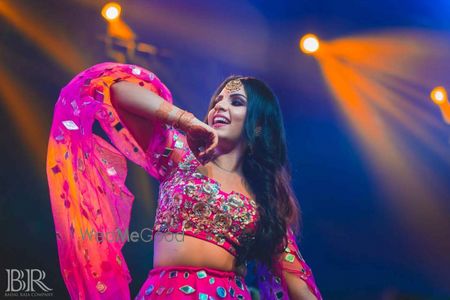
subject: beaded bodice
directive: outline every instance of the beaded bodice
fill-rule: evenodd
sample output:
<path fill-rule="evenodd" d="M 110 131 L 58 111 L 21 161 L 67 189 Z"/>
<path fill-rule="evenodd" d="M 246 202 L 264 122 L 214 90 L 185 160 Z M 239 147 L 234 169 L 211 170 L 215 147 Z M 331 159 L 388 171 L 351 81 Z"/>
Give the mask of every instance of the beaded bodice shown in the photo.
<path fill-rule="evenodd" d="M 179 233 L 199 238 L 221 246 L 232 254 L 236 256 L 236 246 L 254 239 L 258 214 L 256 202 L 241 193 L 235 192 L 226 192 L 221 189 L 220 183 L 213 179 L 208 177 L 197 170 L 200 164 L 191 151 L 186 151 L 183 158 L 169 175 L 161 182 L 158 207 L 153 230 L 153 234 L 157 231 Z"/>

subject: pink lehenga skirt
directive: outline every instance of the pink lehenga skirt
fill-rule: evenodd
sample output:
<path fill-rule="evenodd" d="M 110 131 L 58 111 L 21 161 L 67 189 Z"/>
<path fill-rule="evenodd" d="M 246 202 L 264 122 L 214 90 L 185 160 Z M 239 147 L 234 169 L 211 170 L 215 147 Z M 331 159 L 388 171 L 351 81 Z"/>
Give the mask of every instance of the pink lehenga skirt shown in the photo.
<path fill-rule="evenodd" d="M 159 299 L 198 299 L 202 300 L 225 299 L 240 299 L 251 300 L 251 296 L 243 277 L 231 271 L 225 271 L 204 267 L 182 266 L 170 266 L 166 267 L 157 267 L 151 270 L 147 279 L 135 299 L 138 300 Z"/>

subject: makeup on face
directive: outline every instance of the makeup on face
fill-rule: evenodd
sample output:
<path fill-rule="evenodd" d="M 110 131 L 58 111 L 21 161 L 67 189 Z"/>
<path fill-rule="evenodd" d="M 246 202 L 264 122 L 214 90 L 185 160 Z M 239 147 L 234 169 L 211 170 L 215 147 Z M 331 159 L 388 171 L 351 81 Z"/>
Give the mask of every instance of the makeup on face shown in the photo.
<path fill-rule="evenodd" d="M 214 101 L 211 110 L 213 114 L 211 119 L 210 117 L 210 122 L 214 128 L 219 128 L 231 124 L 232 120 L 230 119 L 232 114 L 230 110 L 228 110 L 228 115 L 226 112 L 216 108 L 216 105 L 221 101 L 227 101 L 223 99 L 225 98 L 229 101 L 231 106 L 237 107 L 242 106 L 246 106 L 247 103 L 246 96 L 240 93 L 236 92 L 231 93 L 227 96 L 228 92 L 223 92 L 223 94 L 218 95 Z"/>

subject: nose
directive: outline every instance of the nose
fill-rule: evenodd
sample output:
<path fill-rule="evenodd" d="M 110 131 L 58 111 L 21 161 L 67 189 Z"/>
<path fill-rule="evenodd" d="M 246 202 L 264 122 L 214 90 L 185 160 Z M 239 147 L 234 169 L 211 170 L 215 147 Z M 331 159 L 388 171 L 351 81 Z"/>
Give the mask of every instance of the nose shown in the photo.
<path fill-rule="evenodd" d="M 224 110 L 226 110 L 228 107 L 227 101 L 224 100 L 226 99 L 222 99 L 222 100 L 217 102 L 215 105 L 214 109 L 217 111 L 221 109 Z"/>

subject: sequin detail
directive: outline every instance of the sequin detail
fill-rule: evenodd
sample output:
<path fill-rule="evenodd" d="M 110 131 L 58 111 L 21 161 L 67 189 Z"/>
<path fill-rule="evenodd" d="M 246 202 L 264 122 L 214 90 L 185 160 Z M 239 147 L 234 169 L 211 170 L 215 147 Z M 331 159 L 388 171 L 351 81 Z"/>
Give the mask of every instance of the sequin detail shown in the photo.
<path fill-rule="evenodd" d="M 186 285 L 179 288 L 179 291 L 180 289 L 183 293 L 187 294 L 191 294 L 195 292 L 195 289 L 192 287 L 188 285 Z"/>
<path fill-rule="evenodd" d="M 103 282 L 99 281 L 98 281 L 96 285 L 96 287 L 98 291 L 98 292 L 103 293 L 106 291 L 107 287 Z"/>
<path fill-rule="evenodd" d="M 154 287 L 155 286 L 151 285 L 145 290 L 145 295 L 147 295 L 147 296 L 151 294 L 154 289 Z"/>
<path fill-rule="evenodd" d="M 177 277 L 178 271 L 171 271 L 169 274 L 169 278 L 173 278 Z"/>
<path fill-rule="evenodd" d="M 172 293 L 174 289 L 173 287 L 169 287 L 166 292 L 166 295 L 168 295 Z"/>
<path fill-rule="evenodd" d="M 203 293 L 199 293 L 199 300 L 208 300 L 208 295 Z"/>
<path fill-rule="evenodd" d="M 240 193 L 234 192 L 229 193 L 222 191 L 219 183 L 197 171 L 200 164 L 184 141 L 186 136 L 174 131 L 171 145 L 166 145 L 167 154 L 169 158 L 173 148 L 177 148 L 176 143 L 181 142 L 184 146 L 184 156 L 168 175 L 166 180 L 161 183 L 158 209 L 153 230 L 163 232 L 182 232 L 187 235 L 194 236 L 222 247 L 236 256 L 236 247 L 246 243 L 252 243 L 256 232 L 256 223 L 258 219 L 258 212 L 256 202 Z"/>
<path fill-rule="evenodd" d="M 162 295 L 163 291 L 164 293 L 165 287 L 161 287 L 157 289 L 156 294 L 158 295 Z"/>
<path fill-rule="evenodd" d="M 224 287 L 220 286 L 218 287 L 217 287 L 216 291 L 218 296 L 221 298 L 225 298 L 227 294 L 227 293 Z"/>
<path fill-rule="evenodd" d="M 79 128 L 75 122 L 71 120 L 66 120 L 61 122 L 63 123 L 63 124 L 67 129 L 72 130 L 78 130 Z"/>
<path fill-rule="evenodd" d="M 285 260 L 291 263 L 294 262 L 295 258 L 296 257 L 292 254 L 290 253 L 285 256 Z"/>
<path fill-rule="evenodd" d="M 240 289 L 244 290 L 243 284 L 241 280 L 237 278 L 235 280 L 236 284 Z"/>
<path fill-rule="evenodd" d="M 203 270 L 197 272 L 197 276 L 199 279 L 203 279 L 203 278 L 207 277 L 207 275 L 205 271 Z"/>

